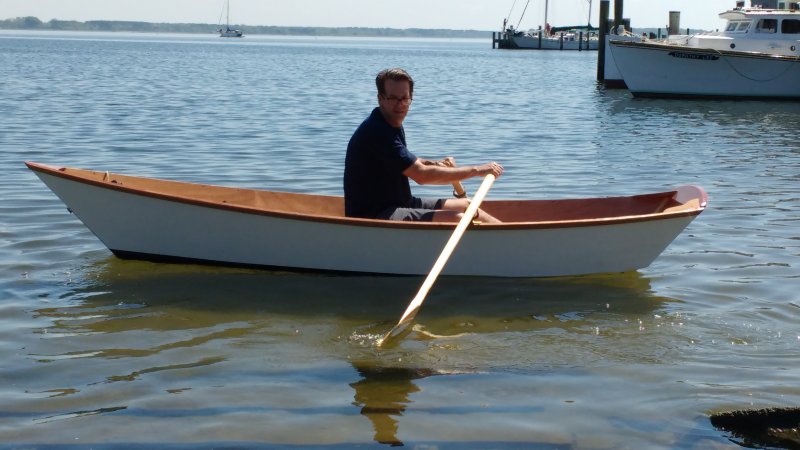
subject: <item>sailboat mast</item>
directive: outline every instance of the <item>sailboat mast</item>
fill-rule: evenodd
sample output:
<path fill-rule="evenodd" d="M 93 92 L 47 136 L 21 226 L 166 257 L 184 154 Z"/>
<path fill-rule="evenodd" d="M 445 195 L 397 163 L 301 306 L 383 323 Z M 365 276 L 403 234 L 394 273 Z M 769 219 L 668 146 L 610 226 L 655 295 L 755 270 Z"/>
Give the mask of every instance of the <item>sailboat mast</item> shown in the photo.
<path fill-rule="evenodd" d="M 229 0 L 227 0 L 227 4 L 226 11 L 227 9 L 226 16 L 226 25 L 229 29 L 229 8 L 230 4 Z"/>
<path fill-rule="evenodd" d="M 545 0 L 545 9 L 544 22 L 545 22 L 544 26 L 547 27 L 548 21 L 548 0 Z"/>
<path fill-rule="evenodd" d="M 591 27 L 591 23 L 592 7 L 592 0 L 589 0 L 589 8 L 587 24 L 590 28 Z"/>

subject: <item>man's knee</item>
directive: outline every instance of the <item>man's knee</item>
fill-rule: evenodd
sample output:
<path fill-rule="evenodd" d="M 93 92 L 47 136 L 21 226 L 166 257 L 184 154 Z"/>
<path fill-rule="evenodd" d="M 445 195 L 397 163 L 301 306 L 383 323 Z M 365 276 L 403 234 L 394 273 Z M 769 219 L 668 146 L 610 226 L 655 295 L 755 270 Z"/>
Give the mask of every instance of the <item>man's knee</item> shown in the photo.
<path fill-rule="evenodd" d="M 463 212 L 469 205 L 469 201 L 466 199 L 457 199 L 449 199 L 445 200 L 442 206 L 443 210 Z"/>

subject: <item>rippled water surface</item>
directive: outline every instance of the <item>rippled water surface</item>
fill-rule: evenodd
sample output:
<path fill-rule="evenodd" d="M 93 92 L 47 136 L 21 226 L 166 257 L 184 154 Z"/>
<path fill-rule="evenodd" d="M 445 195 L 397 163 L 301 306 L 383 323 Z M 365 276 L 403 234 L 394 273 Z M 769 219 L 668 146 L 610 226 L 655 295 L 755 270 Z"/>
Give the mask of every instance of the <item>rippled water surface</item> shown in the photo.
<path fill-rule="evenodd" d="M 595 85 L 595 53 L 493 51 L 489 41 L 258 37 L 230 41 L 208 36 L 5 32 L 0 32 L 0 350 L 0 446 L 32 448 L 49 446 L 182 448 L 243 447 L 377 447 L 400 444 L 422 448 L 728 448 L 736 445 L 708 422 L 709 414 L 737 409 L 800 406 L 800 104 L 778 102 L 633 100 L 626 91 L 607 91 Z M 118 261 L 23 164 L 23 160 L 192 181 L 302 192 L 340 194 L 344 149 L 351 133 L 375 105 L 374 74 L 386 66 L 405 66 L 416 79 L 415 100 L 405 126 L 410 146 L 418 155 L 435 158 L 453 154 L 462 165 L 497 160 L 508 169 L 489 193 L 492 198 L 557 198 L 657 192 L 688 183 L 701 185 L 709 192 L 710 205 L 649 268 L 632 273 L 544 279 L 441 278 L 416 319 L 417 330 L 396 349 L 376 351 L 374 340 L 395 322 L 423 280 L 416 277 L 330 276 Z M 421 195 L 448 195 L 443 187 L 414 187 Z"/>

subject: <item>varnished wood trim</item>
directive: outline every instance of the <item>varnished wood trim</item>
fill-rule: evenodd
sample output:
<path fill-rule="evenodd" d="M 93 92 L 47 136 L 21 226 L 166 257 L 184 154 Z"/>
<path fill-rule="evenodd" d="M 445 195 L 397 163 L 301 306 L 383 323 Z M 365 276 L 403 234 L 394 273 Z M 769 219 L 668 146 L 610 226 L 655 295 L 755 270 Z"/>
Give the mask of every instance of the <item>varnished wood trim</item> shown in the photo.
<path fill-rule="evenodd" d="M 47 165 L 33 162 L 25 162 L 26 166 L 34 171 L 84 184 L 135 195 L 223 210 L 303 221 L 319 222 L 362 227 L 432 230 L 450 230 L 455 228 L 456 223 L 393 221 L 317 215 L 277 211 L 210 201 L 134 188 L 116 182 L 116 177 L 143 178 L 105 172 L 102 180 L 96 180 L 68 172 L 72 170 L 82 170 Z M 659 206 L 653 213 L 634 215 L 585 219 L 526 222 L 508 222 L 497 224 L 482 223 L 470 226 L 474 231 L 487 230 L 503 231 L 508 230 L 526 230 L 602 226 L 660 220 L 682 217 L 696 216 L 704 210 L 706 204 L 701 200 L 702 204 L 696 207 L 689 207 L 678 203 L 666 211 L 661 210 L 665 205 Z M 158 180 L 181 184 L 196 188 L 206 186 L 215 188 L 236 189 L 222 186 L 216 186 L 166 180 Z M 670 192 L 627 197 L 628 198 L 669 195 Z M 487 208 L 491 207 L 492 201 L 486 201 Z M 332 196 L 314 196 L 319 198 L 334 197 Z"/>

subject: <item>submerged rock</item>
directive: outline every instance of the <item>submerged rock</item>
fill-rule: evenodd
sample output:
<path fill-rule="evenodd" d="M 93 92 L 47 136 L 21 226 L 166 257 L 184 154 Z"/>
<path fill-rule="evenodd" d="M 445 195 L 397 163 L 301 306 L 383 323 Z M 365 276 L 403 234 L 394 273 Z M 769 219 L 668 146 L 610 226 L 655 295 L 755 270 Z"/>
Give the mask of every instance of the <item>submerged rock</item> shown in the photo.
<path fill-rule="evenodd" d="M 755 448 L 768 447 L 773 448 L 800 449 L 800 408 L 770 408 L 755 410 L 742 410 L 713 414 L 710 418 L 711 424 L 716 428 L 730 433 L 734 442 L 745 447 Z"/>

